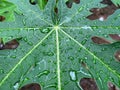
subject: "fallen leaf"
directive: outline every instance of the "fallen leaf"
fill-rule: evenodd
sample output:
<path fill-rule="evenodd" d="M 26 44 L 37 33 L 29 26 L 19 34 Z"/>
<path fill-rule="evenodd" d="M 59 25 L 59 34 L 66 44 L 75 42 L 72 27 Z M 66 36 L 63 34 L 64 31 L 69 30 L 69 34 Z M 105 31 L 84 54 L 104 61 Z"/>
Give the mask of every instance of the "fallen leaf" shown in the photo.
<path fill-rule="evenodd" d="M 80 86 L 81 86 L 83 90 L 99 90 L 97 85 L 94 79 L 90 78 L 82 78 L 80 81 Z"/>

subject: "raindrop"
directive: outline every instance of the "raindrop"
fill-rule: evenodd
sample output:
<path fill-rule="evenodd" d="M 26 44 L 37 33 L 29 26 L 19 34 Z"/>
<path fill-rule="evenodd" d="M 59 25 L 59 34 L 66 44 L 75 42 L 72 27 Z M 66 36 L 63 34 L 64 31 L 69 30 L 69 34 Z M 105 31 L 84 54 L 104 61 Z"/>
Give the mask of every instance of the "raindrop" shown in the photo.
<path fill-rule="evenodd" d="M 17 57 L 15 56 L 10 56 L 10 57 L 15 59 Z"/>
<path fill-rule="evenodd" d="M 82 48 L 80 48 L 79 47 L 78 52 L 81 52 Z"/>
<path fill-rule="evenodd" d="M 102 48 L 101 51 L 106 51 L 108 49 L 106 48 Z"/>
<path fill-rule="evenodd" d="M 41 86 L 37 83 L 31 83 L 26 85 L 25 85 L 18 90 L 41 90 Z"/>
<path fill-rule="evenodd" d="M 26 42 L 28 42 L 28 41 L 27 37 L 25 37 L 22 39 Z"/>
<path fill-rule="evenodd" d="M 42 53 L 46 56 L 53 56 L 55 54 L 52 52 L 44 52 Z"/>
<path fill-rule="evenodd" d="M 48 28 L 44 29 L 40 29 L 41 33 L 44 33 L 45 34 L 49 32 L 51 30 Z"/>
<path fill-rule="evenodd" d="M 16 90 L 18 90 L 19 86 L 19 83 L 17 83 L 12 87 Z"/>
<path fill-rule="evenodd" d="M 47 75 L 51 72 L 47 70 L 45 70 L 41 72 L 36 76 L 39 78 L 44 75 Z"/>
<path fill-rule="evenodd" d="M 33 46 L 33 43 L 29 41 L 30 42 L 26 42 L 31 46 Z"/>
<path fill-rule="evenodd" d="M 52 52 L 48 52 L 47 55 L 49 56 L 53 56 L 55 54 Z"/>
<path fill-rule="evenodd" d="M 72 61 L 74 60 L 74 57 L 70 56 L 67 58 Z"/>
<path fill-rule="evenodd" d="M 84 39 L 81 43 L 83 46 L 87 41 L 87 39 Z"/>
<path fill-rule="evenodd" d="M 77 79 L 76 71 L 72 71 L 74 70 L 70 71 L 69 76 L 70 74 L 70 78 L 72 81 L 76 81 Z"/>
<path fill-rule="evenodd" d="M 85 8 L 82 7 L 81 6 L 78 10 L 78 12 L 80 12 Z"/>
<path fill-rule="evenodd" d="M 0 73 L 4 73 L 4 70 L 2 69 L 0 69 Z"/>

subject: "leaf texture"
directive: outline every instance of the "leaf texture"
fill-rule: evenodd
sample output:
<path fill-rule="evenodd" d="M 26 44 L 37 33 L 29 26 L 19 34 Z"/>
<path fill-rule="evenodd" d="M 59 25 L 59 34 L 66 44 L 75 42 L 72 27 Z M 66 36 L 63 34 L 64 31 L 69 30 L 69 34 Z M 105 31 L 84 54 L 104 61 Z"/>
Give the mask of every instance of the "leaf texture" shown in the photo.
<path fill-rule="evenodd" d="M 25 85 L 32 83 L 36 83 L 40 84 L 42 90 L 82 90 L 82 87 L 80 87 L 79 83 L 82 78 L 94 78 L 97 84 L 99 90 L 108 90 L 108 82 L 114 83 L 116 86 L 120 87 L 120 63 L 115 60 L 113 53 L 120 48 L 119 42 L 114 44 L 106 45 L 97 45 L 92 42 L 91 37 L 94 36 L 106 37 L 110 34 L 120 34 L 120 20 L 119 16 L 120 10 L 118 10 L 112 15 L 104 21 L 102 22 L 98 20 L 91 21 L 86 18 L 90 13 L 89 10 L 91 8 L 98 7 L 102 7 L 100 3 L 101 0 L 80 0 L 80 4 L 73 3 L 71 8 L 66 7 L 66 0 L 58 0 L 57 5 L 55 4 L 56 0 L 48 0 L 48 2 L 43 10 L 39 10 L 39 7 L 35 5 L 31 5 L 28 0 L 9 0 L 16 5 L 21 13 L 15 13 L 15 21 L 11 22 L 0 22 L 0 38 L 6 38 L 9 40 L 22 37 L 22 38 L 19 42 L 19 47 L 13 50 L 0 50 L 0 90 L 18 90 Z M 82 61 L 85 62 L 88 68 L 84 68 L 81 64 Z M 54 13 L 54 8 L 57 7 L 58 11 Z"/>

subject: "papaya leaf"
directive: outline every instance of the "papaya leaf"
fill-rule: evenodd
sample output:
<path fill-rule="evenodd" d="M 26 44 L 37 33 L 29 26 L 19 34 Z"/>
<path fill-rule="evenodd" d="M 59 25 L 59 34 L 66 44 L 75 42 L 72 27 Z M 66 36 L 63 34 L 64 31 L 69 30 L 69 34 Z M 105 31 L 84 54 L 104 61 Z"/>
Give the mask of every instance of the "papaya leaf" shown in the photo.
<path fill-rule="evenodd" d="M 120 25 L 119 21 L 120 21 L 119 15 L 120 11 L 119 9 L 117 10 L 104 21 L 94 20 L 90 20 L 86 18 L 90 14 L 89 9 L 97 7 L 101 8 L 100 0 L 80 0 L 80 4 L 73 3 L 71 8 L 66 7 L 66 0 L 57 0 L 57 6 L 56 4 L 56 0 L 49 0 L 45 6 L 43 11 L 39 9 L 38 5 L 31 5 L 28 0 L 9 0 L 10 2 L 15 4 L 20 12 L 14 14 L 15 16 L 15 21 L 9 22 L 0 22 L 0 38 L 3 38 L 3 42 L 8 42 L 14 39 L 23 37 L 19 42 L 19 46 L 15 49 L 10 49 L 0 50 L 0 90 L 19 90 L 23 87 L 31 88 L 35 88 L 40 85 L 41 90 L 82 90 L 82 87 L 80 85 L 80 80 L 83 78 L 92 78 L 95 82 L 95 86 L 100 90 L 107 90 L 111 87 L 112 83 L 119 88 L 120 86 L 120 64 L 114 57 L 115 53 L 114 52 L 120 50 L 120 43 L 116 43 L 108 45 L 97 45 L 92 42 L 91 37 L 96 36 L 107 38 L 109 34 L 120 34 Z M 6 8 L 2 9 L 1 8 L 2 12 L 6 11 L 8 7 L 6 5 Z M 88 83 L 89 80 L 84 80 Z M 109 85 L 108 82 L 112 82 Z M 119 55 L 116 56 L 119 57 Z"/>

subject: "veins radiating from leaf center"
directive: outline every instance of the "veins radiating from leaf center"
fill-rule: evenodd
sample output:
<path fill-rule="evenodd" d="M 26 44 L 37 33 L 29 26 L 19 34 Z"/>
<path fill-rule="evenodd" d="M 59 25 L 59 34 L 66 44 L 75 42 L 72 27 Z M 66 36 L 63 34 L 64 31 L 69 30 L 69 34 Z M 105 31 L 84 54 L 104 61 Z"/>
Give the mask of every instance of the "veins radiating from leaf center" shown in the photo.
<path fill-rule="evenodd" d="M 47 37 L 48 39 L 48 35 L 49 37 L 54 30 L 51 30 L 47 35 L 34 46 L 25 56 L 21 58 L 17 64 L 12 68 L 13 69 L 9 71 L 6 75 L 0 82 L 0 87 L 9 77 L 17 68 L 30 54 L 41 44 L 44 40 L 46 40 Z"/>

